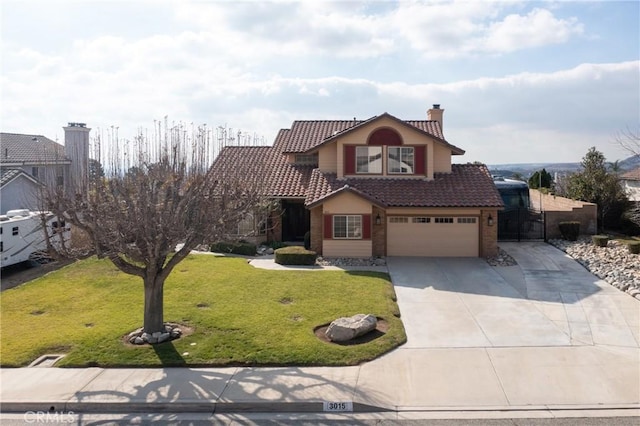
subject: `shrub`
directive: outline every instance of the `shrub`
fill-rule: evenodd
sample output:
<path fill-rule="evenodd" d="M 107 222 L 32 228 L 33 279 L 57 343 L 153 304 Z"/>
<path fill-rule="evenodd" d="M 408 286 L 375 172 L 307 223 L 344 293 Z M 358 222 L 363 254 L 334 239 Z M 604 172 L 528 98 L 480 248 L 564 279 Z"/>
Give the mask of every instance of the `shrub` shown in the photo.
<path fill-rule="evenodd" d="M 559 227 L 562 238 L 569 241 L 576 241 L 580 233 L 580 222 L 574 221 L 568 221 L 566 222 L 560 222 Z"/>
<path fill-rule="evenodd" d="M 299 246 L 290 246 L 288 247 L 281 248 L 275 251 L 275 262 L 284 265 L 314 265 L 317 254 L 314 252 Z"/>
<path fill-rule="evenodd" d="M 306 250 L 310 250 L 311 244 L 311 240 L 310 231 L 307 231 L 304 235 L 304 247 Z"/>
<path fill-rule="evenodd" d="M 635 242 L 631 242 L 627 243 L 627 245 L 629 253 L 634 254 L 640 254 L 640 241 L 633 241 Z"/>
<path fill-rule="evenodd" d="M 257 250 L 256 245 L 246 242 L 216 242 L 210 246 L 210 251 L 214 252 L 223 253 L 229 253 L 250 256 L 254 256 Z"/>
<path fill-rule="evenodd" d="M 608 244 L 609 239 L 608 235 L 593 235 L 592 237 L 592 241 L 595 246 L 602 247 L 606 247 Z"/>
<path fill-rule="evenodd" d="M 275 250 L 285 247 L 287 247 L 287 244 L 283 243 L 285 242 L 277 241 L 272 241 L 268 243 L 268 245 L 269 247 Z"/>

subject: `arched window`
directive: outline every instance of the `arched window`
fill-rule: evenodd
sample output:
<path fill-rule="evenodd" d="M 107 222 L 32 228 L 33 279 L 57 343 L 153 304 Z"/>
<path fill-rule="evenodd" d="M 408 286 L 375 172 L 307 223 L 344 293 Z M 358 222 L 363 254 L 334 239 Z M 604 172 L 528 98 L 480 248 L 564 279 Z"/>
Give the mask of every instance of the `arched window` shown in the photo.
<path fill-rule="evenodd" d="M 402 139 L 399 133 L 394 130 L 390 128 L 380 128 L 370 133 L 367 143 L 369 145 L 379 146 L 386 145 L 397 146 L 402 145 Z"/>

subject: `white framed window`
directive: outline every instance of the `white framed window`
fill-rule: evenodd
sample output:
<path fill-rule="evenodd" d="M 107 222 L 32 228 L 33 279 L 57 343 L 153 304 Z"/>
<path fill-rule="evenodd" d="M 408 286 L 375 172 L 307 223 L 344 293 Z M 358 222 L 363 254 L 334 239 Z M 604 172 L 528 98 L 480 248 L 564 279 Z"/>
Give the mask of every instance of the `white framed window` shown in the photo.
<path fill-rule="evenodd" d="M 389 223 L 409 223 L 409 218 L 407 217 L 391 216 L 393 217 L 389 217 Z"/>
<path fill-rule="evenodd" d="M 368 173 L 373 174 L 382 174 L 382 146 L 358 146 L 356 149 L 356 173 L 360 173 L 364 174 Z"/>
<path fill-rule="evenodd" d="M 429 217 L 416 217 L 412 218 L 412 220 L 413 223 L 429 223 L 431 222 L 431 218 Z"/>
<path fill-rule="evenodd" d="M 362 239 L 362 215 L 333 215 L 333 239 Z"/>
<path fill-rule="evenodd" d="M 241 236 L 260 235 L 264 235 L 266 232 L 266 220 L 260 220 L 251 213 L 249 213 L 238 223 L 237 234 Z"/>
<path fill-rule="evenodd" d="M 295 157 L 295 164 L 304 165 L 313 165 L 317 166 L 318 164 L 318 155 L 317 153 L 309 155 L 305 154 L 296 154 Z"/>
<path fill-rule="evenodd" d="M 454 223 L 454 219 L 451 217 L 436 217 L 434 221 L 436 223 L 443 223 L 452 224 Z"/>
<path fill-rule="evenodd" d="M 457 223 L 462 224 L 475 224 L 477 219 L 474 217 L 460 217 L 462 218 L 457 218 Z"/>
<path fill-rule="evenodd" d="M 388 147 L 388 172 L 396 174 L 413 174 L 415 169 L 415 155 L 413 147 Z"/>

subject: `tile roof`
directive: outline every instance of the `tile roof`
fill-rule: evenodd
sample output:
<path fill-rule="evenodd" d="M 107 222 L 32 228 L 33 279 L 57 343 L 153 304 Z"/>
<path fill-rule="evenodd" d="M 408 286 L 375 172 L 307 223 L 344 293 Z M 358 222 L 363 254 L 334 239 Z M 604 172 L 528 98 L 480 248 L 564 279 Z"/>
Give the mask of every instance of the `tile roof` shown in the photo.
<path fill-rule="evenodd" d="M 214 174 L 229 174 L 235 176 L 257 175 L 262 177 L 265 190 L 265 195 L 273 197 L 292 198 L 305 198 L 307 191 L 307 186 L 310 179 L 311 173 L 315 166 L 304 166 L 287 163 L 287 156 L 272 147 L 266 146 L 250 146 L 248 147 L 226 147 L 221 151 L 212 167 Z"/>
<path fill-rule="evenodd" d="M 4 169 L 0 170 L 0 187 L 4 187 L 4 186 L 12 181 L 19 176 L 22 175 L 36 183 L 40 183 L 37 179 L 20 169 L 14 169 L 8 168 L 10 169 Z"/>
<path fill-rule="evenodd" d="M 362 123 L 364 121 L 352 120 L 315 120 L 311 121 L 294 121 L 290 129 L 282 129 L 275 139 L 274 147 L 282 152 L 295 153 L 303 153 L 323 143 L 326 138 Z"/>
<path fill-rule="evenodd" d="M 387 117 L 412 127 L 423 133 L 427 134 L 438 139 L 443 143 L 451 147 L 455 154 L 464 154 L 463 150 L 448 143 L 444 138 L 439 122 L 432 120 L 401 120 L 387 113 L 385 113 L 379 116 L 375 116 L 367 120 L 329 120 L 295 121 L 292 124 L 291 129 L 281 129 L 276 138 L 273 146 L 281 152 L 290 153 L 303 153 L 319 146 L 348 131 L 383 117 Z"/>
<path fill-rule="evenodd" d="M 324 173 L 317 169 L 313 171 L 305 203 L 309 208 L 319 204 L 326 199 L 342 191 L 352 191 L 383 207 L 503 207 L 503 203 L 487 168 L 483 165 L 465 164 L 453 164 L 451 173 L 436 173 L 432 181 L 419 179 L 361 178 L 350 178 L 338 180 L 335 173 Z"/>
<path fill-rule="evenodd" d="M 631 170 L 621 175 L 620 176 L 621 179 L 626 180 L 640 180 L 640 166 L 636 168 Z"/>
<path fill-rule="evenodd" d="M 0 145 L 1 149 L 0 156 L 0 164 L 25 164 L 68 163 L 70 160 L 65 156 L 64 146 L 48 138 L 41 135 L 32 135 L 8 133 L 0 133 Z"/>

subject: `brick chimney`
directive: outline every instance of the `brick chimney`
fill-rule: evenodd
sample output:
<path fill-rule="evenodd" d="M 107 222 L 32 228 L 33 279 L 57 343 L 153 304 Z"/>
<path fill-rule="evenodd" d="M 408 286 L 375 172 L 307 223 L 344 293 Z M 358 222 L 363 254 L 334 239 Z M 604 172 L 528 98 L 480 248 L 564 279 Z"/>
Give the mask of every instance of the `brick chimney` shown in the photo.
<path fill-rule="evenodd" d="M 89 133 L 91 129 L 86 127 L 86 123 L 73 123 L 69 122 L 67 127 L 64 127 L 65 135 L 65 154 L 71 161 L 68 171 L 68 176 L 65 183 L 66 189 L 76 194 L 85 194 L 88 186 L 89 164 Z"/>
<path fill-rule="evenodd" d="M 427 118 L 428 120 L 437 121 L 440 125 L 441 131 L 443 131 L 443 115 L 444 109 L 440 109 L 440 104 L 433 104 L 433 107 L 427 111 Z"/>

